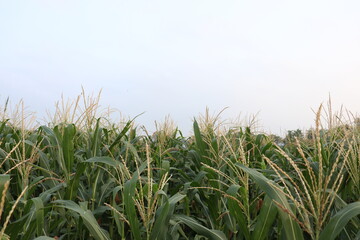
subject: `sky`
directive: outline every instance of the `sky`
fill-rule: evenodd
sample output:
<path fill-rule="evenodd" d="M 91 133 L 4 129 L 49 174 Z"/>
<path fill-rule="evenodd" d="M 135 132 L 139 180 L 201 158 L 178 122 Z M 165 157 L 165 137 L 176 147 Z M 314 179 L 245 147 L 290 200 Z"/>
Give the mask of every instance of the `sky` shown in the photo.
<path fill-rule="evenodd" d="M 96 93 L 102 89 L 101 105 L 114 107 L 130 118 L 144 112 L 136 121 L 153 130 L 154 120 L 161 122 L 168 114 L 183 131 L 189 131 L 194 117 L 204 112 L 207 106 L 212 114 L 227 108 L 221 116 L 225 119 L 256 114 L 260 126 L 267 132 L 278 133 L 298 128 L 303 129 L 313 126 L 315 116 L 312 110 L 326 102 L 330 94 L 335 109 L 343 105 L 355 114 L 360 109 L 360 1 L 304 0 L 300 1 L 232 0 L 221 1 L 209 0 L 112 0 L 53 0 L 0 0 L 0 95 L 1 105 L 8 96 L 13 104 L 23 99 L 27 107 L 41 115 L 54 108 L 54 104 L 62 96 L 73 98 L 80 94 L 82 85 L 87 93 Z"/>

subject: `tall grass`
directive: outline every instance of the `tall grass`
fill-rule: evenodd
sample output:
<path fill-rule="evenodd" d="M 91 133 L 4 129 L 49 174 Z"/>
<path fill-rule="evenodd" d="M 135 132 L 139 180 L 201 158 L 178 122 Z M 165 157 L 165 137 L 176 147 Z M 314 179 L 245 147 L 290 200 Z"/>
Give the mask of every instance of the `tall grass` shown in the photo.
<path fill-rule="evenodd" d="M 207 111 L 193 122 L 193 136 L 185 137 L 169 118 L 156 126 L 156 131 L 150 135 L 145 129 L 139 129 L 132 118 L 118 123 L 110 121 L 109 110 L 102 111 L 99 103 L 100 95 L 86 97 L 84 92 L 72 102 L 63 100 L 57 104 L 55 112 L 46 124 L 37 124 L 21 103 L 12 113 L 7 103 L 3 106 L 0 127 L 0 239 L 244 239 L 249 240 L 272 239 L 355 239 L 360 237 L 360 202 L 359 126 L 357 119 L 350 114 L 334 114 L 330 107 L 325 111 L 321 106 L 316 114 L 315 128 L 304 137 L 281 139 L 286 144 L 278 145 L 272 136 L 257 132 L 250 126 L 228 126 L 221 119 L 219 114 L 213 116 Z"/>

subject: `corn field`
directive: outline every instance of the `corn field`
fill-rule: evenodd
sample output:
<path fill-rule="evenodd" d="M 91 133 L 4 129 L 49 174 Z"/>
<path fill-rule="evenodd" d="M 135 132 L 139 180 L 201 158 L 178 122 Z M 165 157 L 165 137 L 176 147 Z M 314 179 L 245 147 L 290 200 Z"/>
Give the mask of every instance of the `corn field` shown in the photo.
<path fill-rule="evenodd" d="M 167 239 L 258 240 L 273 239 L 302 240 L 360 239 L 360 128 L 355 118 L 350 115 L 347 120 L 320 107 L 316 116 L 315 127 L 304 136 L 277 139 L 270 135 L 257 132 L 249 126 L 224 127 L 217 117 L 203 116 L 193 120 L 193 135 L 186 136 L 169 121 L 159 125 L 153 135 L 136 125 L 134 119 L 113 123 L 104 115 L 98 113 L 98 99 L 84 97 L 82 104 L 80 97 L 72 104 L 58 104 L 55 112 L 47 124 L 37 125 L 21 106 L 10 114 L 6 106 L 2 110 L 0 126 L 0 239 L 36 239 L 40 240 L 57 239 L 94 239 L 98 240 L 115 239 Z"/>

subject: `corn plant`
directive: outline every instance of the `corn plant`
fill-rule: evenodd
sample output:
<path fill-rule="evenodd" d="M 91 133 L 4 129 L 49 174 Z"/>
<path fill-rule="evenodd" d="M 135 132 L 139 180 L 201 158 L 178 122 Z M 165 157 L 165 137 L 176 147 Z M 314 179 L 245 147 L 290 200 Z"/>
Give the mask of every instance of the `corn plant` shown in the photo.
<path fill-rule="evenodd" d="M 32 116 L 26 113 L 22 103 L 12 115 L 5 104 L 0 123 L 0 239 L 94 239 L 99 240 L 124 239 L 211 239 L 222 240 L 309 239 L 319 240 L 340 239 L 355 239 L 359 237 L 360 219 L 359 134 L 358 123 L 354 120 L 347 123 L 337 122 L 328 113 L 329 122 L 327 128 L 322 125 L 322 108 L 317 113 L 315 128 L 306 135 L 283 139 L 258 132 L 251 126 L 228 127 L 218 116 L 211 117 L 208 111 L 193 122 L 193 135 L 185 136 L 168 117 L 164 123 L 156 125 L 156 131 L 151 133 L 135 124 L 135 118 L 115 123 L 110 120 L 109 111 L 100 112 L 100 95 L 86 98 L 84 92 L 73 102 L 60 101 L 56 106 L 56 111 L 47 123 L 35 126 Z"/>

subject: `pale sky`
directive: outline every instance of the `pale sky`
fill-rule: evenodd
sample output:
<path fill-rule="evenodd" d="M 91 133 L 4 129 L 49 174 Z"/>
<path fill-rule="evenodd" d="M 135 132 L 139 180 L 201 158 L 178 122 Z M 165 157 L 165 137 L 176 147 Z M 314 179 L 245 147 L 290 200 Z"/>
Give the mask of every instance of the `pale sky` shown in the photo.
<path fill-rule="evenodd" d="M 244 0 L 240 1 L 186 0 L 107 1 L 75 0 L 0 0 L 0 93 L 1 105 L 8 96 L 14 104 L 22 98 L 28 107 L 42 115 L 47 108 L 51 110 L 61 95 L 72 98 L 81 92 L 82 85 L 89 94 L 103 89 L 101 104 L 119 109 L 124 115 L 133 116 L 146 111 L 136 122 L 152 129 L 154 120 L 162 121 L 169 113 L 182 130 L 187 131 L 191 128 L 192 118 L 209 107 L 211 112 L 217 112 L 228 106 L 222 118 L 228 118 L 259 113 L 258 119 L 265 130 L 276 133 L 297 128 L 307 128 L 313 125 L 314 114 L 311 109 L 326 101 L 330 92 L 335 107 L 343 105 L 353 112 L 360 112 L 360 1 L 317 1 L 312 0 L 292 1 Z"/>

